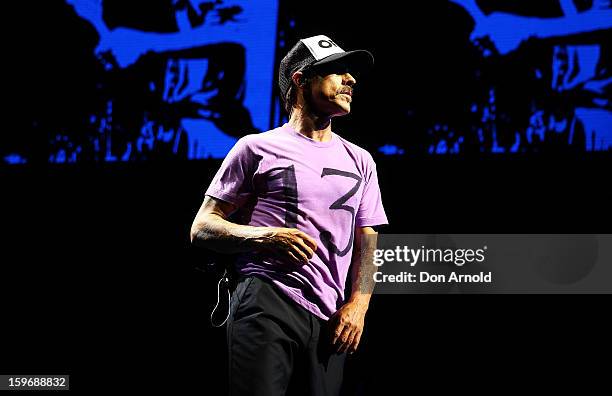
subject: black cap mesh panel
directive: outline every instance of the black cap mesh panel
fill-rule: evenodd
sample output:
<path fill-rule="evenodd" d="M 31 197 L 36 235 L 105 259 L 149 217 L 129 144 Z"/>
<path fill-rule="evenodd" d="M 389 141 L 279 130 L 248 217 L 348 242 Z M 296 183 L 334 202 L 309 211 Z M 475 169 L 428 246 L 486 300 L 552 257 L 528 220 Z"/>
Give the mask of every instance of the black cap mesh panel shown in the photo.
<path fill-rule="evenodd" d="M 300 40 L 287 54 L 282 60 L 279 67 L 279 85 L 282 99 L 285 100 L 288 91 L 291 86 L 292 82 L 291 78 L 294 73 L 311 64 L 317 60 L 314 57 L 303 43 Z"/>

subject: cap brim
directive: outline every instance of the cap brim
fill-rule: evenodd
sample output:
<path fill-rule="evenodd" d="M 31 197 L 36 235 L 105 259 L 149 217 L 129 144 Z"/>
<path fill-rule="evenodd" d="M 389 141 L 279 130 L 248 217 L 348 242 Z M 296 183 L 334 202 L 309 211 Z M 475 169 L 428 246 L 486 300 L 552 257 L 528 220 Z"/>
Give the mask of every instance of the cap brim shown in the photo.
<path fill-rule="evenodd" d="M 354 50 L 345 52 L 333 54 L 327 57 L 313 63 L 314 64 L 309 65 L 317 70 L 323 70 L 328 69 L 332 70 L 336 68 L 352 73 L 362 74 L 372 69 L 374 64 L 374 59 L 372 54 L 366 50 Z"/>

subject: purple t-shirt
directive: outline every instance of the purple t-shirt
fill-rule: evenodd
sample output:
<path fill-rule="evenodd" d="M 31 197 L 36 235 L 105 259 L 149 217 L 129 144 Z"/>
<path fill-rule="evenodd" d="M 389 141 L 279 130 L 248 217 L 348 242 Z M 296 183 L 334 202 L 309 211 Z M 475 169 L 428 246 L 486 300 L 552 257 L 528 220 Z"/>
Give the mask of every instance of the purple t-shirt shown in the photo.
<path fill-rule="evenodd" d="M 317 240 L 317 249 L 313 258 L 305 265 L 286 263 L 260 253 L 243 253 L 237 260 L 237 272 L 267 278 L 291 299 L 316 316 L 326 320 L 345 302 L 344 288 L 351 264 L 355 228 L 388 224 L 382 203 L 375 163 L 368 152 L 334 133 L 329 142 L 317 142 L 301 134 L 285 123 L 283 126 L 266 132 L 245 136 L 238 141 L 228 154 L 205 194 L 241 207 L 236 216 L 238 223 L 256 226 L 287 227 L 299 229 Z"/>

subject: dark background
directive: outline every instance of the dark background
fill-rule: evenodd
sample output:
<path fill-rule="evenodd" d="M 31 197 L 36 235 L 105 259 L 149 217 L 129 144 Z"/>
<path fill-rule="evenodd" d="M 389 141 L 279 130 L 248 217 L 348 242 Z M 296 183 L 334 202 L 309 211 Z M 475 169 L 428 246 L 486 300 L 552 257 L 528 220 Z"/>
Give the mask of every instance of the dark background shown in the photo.
<path fill-rule="evenodd" d="M 98 389 L 113 391 L 121 385 L 135 390 L 164 388 L 181 395 L 187 387 L 204 394 L 223 394 L 225 369 L 225 333 L 210 326 L 209 315 L 216 299 L 215 278 L 194 268 L 205 254 L 189 247 L 188 230 L 219 160 L 184 161 L 168 160 L 130 163 L 71 165 L 32 164 L 1 169 L 3 238 L 0 286 L 3 310 L 0 358 L 5 373 L 71 374 L 71 388 L 87 395 Z M 604 353 L 597 341 L 608 338 L 605 303 L 595 296 L 412 295 L 408 296 L 374 296 L 370 309 L 363 346 L 347 368 L 347 394 L 405 394 L 422 385 L 434 392 L 442 388 L 491 390 L 489 380 L 511 389 L 528 378 L 538 379 L 547 385 L 574 384 L 577 380 L 575 365 L 588 366 L 592 355 Z M 608 187 L 610 160 L 608 153 L 514 154 L 512 155 L 376 157 L 385 208 L 391 224 L 380 232 L 392 233 L 609 233 L 612 196 Z M 395 128 L 399 115 L 396 104 L 377 92 L 387 84 L 412 89 L 402 78 L 403 69 L 397 57 L 408 44 L 394 37 L 394 30 L 415 26 L 401 22 L 408 11 L 396 9 L 391 2 L 386 9 L 311 3 L 286 11 L 302 15 L 304 36 L 324 30 L 348 47 L 373 47 L 379 70 L 376 87 L 364 81 L 361 96 L 375 96 L 379 107 L 354 106 L 355 114 L 340 123 L 348 136 L 355 132 L 355 142 Z M 445 23 L 427 27 L 437 37 Z M 363 16 L 370 12 L 377 16 L 365 24 Z M 430 100 L 422 90 L 415 100 Z M 542 374 L 549 368 L 555 371 L 554 378 Z M 441 58 L 438 65 L 444 72 L 447 61 Z M 411 133 L 403 125 L 401 133 Z"/>

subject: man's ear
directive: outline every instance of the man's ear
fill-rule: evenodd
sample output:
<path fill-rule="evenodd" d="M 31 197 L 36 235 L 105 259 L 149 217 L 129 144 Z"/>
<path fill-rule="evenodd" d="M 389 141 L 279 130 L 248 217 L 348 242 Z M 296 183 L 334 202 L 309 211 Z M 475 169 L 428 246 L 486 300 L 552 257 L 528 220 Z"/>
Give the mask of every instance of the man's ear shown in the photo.
<path fill-rule="evenodd" d="M 303 73 L 299 71 L 297 72 L 295 72 L 292 76 L 292 80 L 296 86 L 301 87 L 304 85 L 303 80 Z"/>

